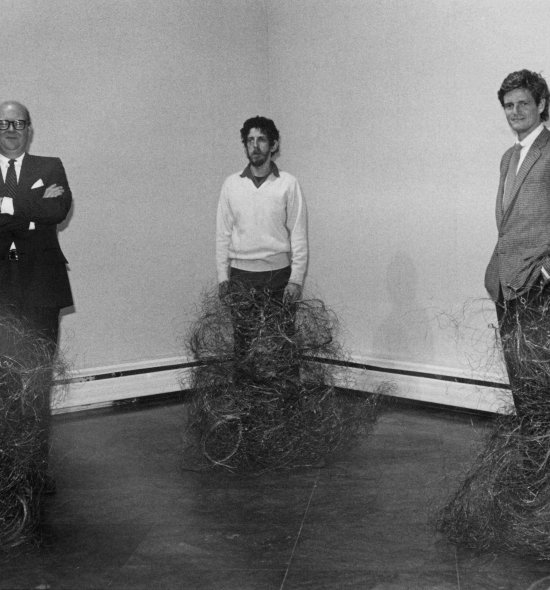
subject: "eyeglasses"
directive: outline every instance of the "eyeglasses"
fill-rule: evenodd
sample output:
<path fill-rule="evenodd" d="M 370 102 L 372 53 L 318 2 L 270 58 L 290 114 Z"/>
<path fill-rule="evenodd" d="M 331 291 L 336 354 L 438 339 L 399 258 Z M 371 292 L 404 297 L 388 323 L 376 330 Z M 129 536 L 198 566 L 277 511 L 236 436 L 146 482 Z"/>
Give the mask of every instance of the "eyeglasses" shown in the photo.
<path fill-rule="evenodd" d="M 9 129 L 11 125 L 16 130 L 24 130 L 27 126 L 29 122 L 26 120 L 15 120 L 11 121 L 7 120 L 0 120 L 0 130 L 4 131 Z"/>

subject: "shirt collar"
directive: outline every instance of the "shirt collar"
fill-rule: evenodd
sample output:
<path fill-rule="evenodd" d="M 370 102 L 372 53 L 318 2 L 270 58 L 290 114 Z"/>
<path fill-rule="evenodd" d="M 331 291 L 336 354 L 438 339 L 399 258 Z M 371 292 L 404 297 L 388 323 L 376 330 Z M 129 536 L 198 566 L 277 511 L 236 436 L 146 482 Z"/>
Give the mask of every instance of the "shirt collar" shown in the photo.
<path fill-rule="evenodd" d="M 10 158 L 0 154 L 0 164 L 3 166 L 8 167 Z M 15 159 L 15 165 L 17 166 L 22 164 L 23 159 L 25 155 L 25 153 L 23 153 L 23 154 L 16 158 Z"/>
<path fill-rule="evenodd" d="M 542 122 L 537 128 L 533 130 L 530 134 L 521 141 L 515 143 L 517 144 L 519 143 L 522 147 L 522 149 L 525 148 L 529 149 L 532 145 L 536 139 L 544 129 L 544 125 Z"/>
<path fill-rule="evenodd" d="M 254 178 L 251 169 L 251 164 L 248 164 L 241 174 L 239 175 L 243 178 L 248 178 L 254 182 Z M 280 175 L 279 170 L 275 162 L 271 161 L 270 166 L 270 171 L 267 176 L 273 172 L 274 176 L 279 177 Z"/>

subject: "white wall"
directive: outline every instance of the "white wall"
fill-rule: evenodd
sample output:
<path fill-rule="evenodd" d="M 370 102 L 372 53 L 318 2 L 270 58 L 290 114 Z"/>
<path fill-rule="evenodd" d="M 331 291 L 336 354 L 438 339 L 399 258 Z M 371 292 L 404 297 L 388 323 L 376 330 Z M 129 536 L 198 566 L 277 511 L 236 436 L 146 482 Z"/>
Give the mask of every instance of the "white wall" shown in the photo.
<path fill-rule="evenodd" d="M 311 261 L 308 284 L 336 309 L 344 323 L 346 344 L 356 358 L 385 359 L 395 365 L 410 363 L 420 370 L 490 379 L 501 374 L 501 362 L 495 358 L 493 334 L 494 309 L 483 288 L 484 271 L 496 240 L 494 209 L 500 156 L 514 142 L 497 99 L 497 91 L 506 74 L 523 67 L 543 72 L 550 81 L 550 46 L 547 41 L 550 4 L 541 0 L 518 3 L 507 0 L 299 0 L 278 0 L 269 3 L 270 97 L 273 114 L 283 133 L 281 164 L 300 178 L 310 209 Z"/>
<path fill-rule="evenodd" d="M 356 359 L 378 359 L 397 367 L 486 378 L 500 372 L 489 326 L 495 316 L 483 289 L 483 274 L 496 237 L 493 212 L 500 155 L 513 140 L 495 96 L 504 75 L 523 66 L 550 76 L 550 47 L 547 42 L 550 7 L 546 0 L 514 0 L 1 0 L 3 54 L 0 99 L 14 98 L 29 105 L 35 125 L 34 153 L 63 157 L 75 198 L 73 214 L 61 233 L 62 246 L 69 260 L 76 307 L 62 321 L 62 344 L 76 371 L 100 372 L 106 367 L 165 363 L 183 353 L 179 340 L 195 316 L 201 290 L 215 280 L 213 235 L 216 202 L 223 177 L 244 165 L 238 130 L 246 117 L 260 113 L 274 118 L 282 133 L 281 167 L 297 175 L 303 187 L 310 210 L 311 262 L 307 285 L 337 311 L 343 322 L 345 344 Z"/>
<path fill-rule="evenodd" d="M 0 99 L 14 98 L 29 106 L 36 130 L 32 153 L 62 157 L 74 196 L 74 210 L 59 238 L 69 262 L 76 309 L 62 320 L 62 345 L 75 371 L 156 360 L 182 354 L 179 340 L 194 317 L 200 292 L 214 277 L 214 233 L 216 204 L 223 178 L 243 164 L 239 129 L 245 118 L 265 109 L 268 95 L 266 22 L 264 6 L 252 0 L 1 0 L 0 22 L 2 29 L 2 79 Z"/>

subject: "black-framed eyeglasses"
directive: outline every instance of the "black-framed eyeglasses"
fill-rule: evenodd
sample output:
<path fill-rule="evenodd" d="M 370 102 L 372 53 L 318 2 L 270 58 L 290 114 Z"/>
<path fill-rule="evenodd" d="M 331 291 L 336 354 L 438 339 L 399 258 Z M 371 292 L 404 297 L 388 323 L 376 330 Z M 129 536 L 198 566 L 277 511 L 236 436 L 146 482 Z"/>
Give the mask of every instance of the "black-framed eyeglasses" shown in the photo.
<path fill-rule="evenodd" d="M 0 130 L 8 130 L 12 125 L 15 130 L 24 130 L 28 124 L 28 120 L 12 120 L 14 121 L 6 120 L 0 120 Z"/>

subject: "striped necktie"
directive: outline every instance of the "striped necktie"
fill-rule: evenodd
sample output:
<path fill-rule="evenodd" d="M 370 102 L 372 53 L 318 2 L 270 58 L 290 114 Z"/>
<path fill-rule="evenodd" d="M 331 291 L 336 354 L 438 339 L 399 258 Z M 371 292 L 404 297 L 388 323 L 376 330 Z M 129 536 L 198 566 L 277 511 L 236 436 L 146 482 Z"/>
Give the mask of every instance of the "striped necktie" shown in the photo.
<path fill-rule="evenodd" d="M 17 185 L 17 178 L 15 168 L 15 160 L 10 158 L 5 183 L 5 192 L 4 196 L 14 199 L 16 195 Z M 14 244 L 12 244 L 10 249 L 9 256 L 10 260 L 17 260 L 18 258 L 15 248 Z"/>
<path fill-rule="evenodd" d="M 511 203 L 515 185 L 516 175 L 522 147 L 520 143 L 518 143 L 514 146 L 514 150 L 510 160 L 505 182 L 503 201 L 503 210 L 506 211 Z"/>

